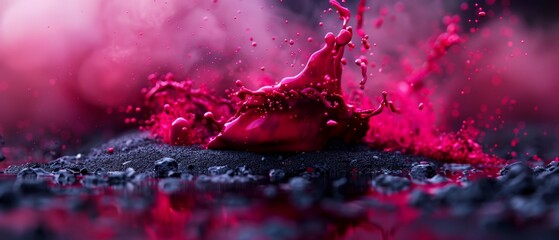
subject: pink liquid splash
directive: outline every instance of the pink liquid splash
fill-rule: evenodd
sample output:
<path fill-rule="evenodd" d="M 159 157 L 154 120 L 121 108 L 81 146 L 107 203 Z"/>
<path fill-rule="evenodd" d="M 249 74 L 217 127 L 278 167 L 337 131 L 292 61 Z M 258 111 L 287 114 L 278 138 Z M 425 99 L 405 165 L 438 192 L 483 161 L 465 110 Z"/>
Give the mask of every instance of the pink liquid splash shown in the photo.
<path fill-rule="evenodd" d="M 146 92 L 146 104 L 153 114 L 142 125 L 167 143 L 185 145 L 206 143 L 208 148 L 219 149 L 235 149 L 260 152 L 293 152 L 322 150 L 333 138 L 349 143 L 364 142 L 375 148 L 421 155 L 441 161 L 499 166 L 501 159 L 485 153 L 477 140 L 479 133 L 473 126 L 474 120 L 465 120 L 460 131 L 453 133 L 444 132 L 436 127 L 435 114 L 429 101 L 431 90 L 427 88 L 424 79 L 439 68 L 438 61 L 445 55 L 449 48 L 463 41 L 459 34 L 459 16 L 450 16 L 445 18 L 446 31 L 437 36 L 432 43 L 424 64 L 409 75 L 405 81 L 399 83 L 391 90 L 382 92 L 378 108 L 362 92 L 355 90 L 347 97 L 341 86 L 343 65 L 348 61 L 344 58 L 345 45 L 353 49 L 353 30 L 349 23 L 351 12 L 337 1 L 331 0 L 331 4 L 338 12 L 342 21 L 342 29 L 336 37 L 333 33 L 326 34 L 324 47 L 311 55 L 304 69 L 295 76 L 282 79 L 279 83 L 252 91 L 244 87 L 240 79 L 236 83 L 240 90 L 225 99 L 214 96 L 206 90 L 193 90 L 189 81 L 177 81 L 166 78 L 151 77 L 155 87 Z M 367 67 L 369 63 L 364 54 L 371 50 L 363 26 L 363 14 L 366 8 L 365 1 L 360 1 L 358 8 L 357 23 L 362 55 L 354 61 L 361 70 L 362 78 L 360 85 L 362 90 L 367 80 Z M 385 107 L 398 114 L 380 114 Z M 389 95 L 399 106 L 388 100 Z M 171 89 L 177 94 L 168 94 Z"/>
<path fill-rule="evenodd" d="M 145 95 L 145 105 L 152 111 L 156 112 L 143 122 L 143 128 L 147 128 L 156 136 L 160 137 L 166 142 L 172 144 L 180 145 L 203 144 L 207 143 L 210 137 L 215 135 L 222 129 L 223 121 L 230 116 L 234 110 L 234 106 L 231 101 L 215 96 L 205 89 L 192 89 L 192 81 L 176 81 L 174 76 L 170 73 L 164 76 L 160 76 L 153 74 L 149 78 L 154 85 L 150 90 L 144 89 Z"/>

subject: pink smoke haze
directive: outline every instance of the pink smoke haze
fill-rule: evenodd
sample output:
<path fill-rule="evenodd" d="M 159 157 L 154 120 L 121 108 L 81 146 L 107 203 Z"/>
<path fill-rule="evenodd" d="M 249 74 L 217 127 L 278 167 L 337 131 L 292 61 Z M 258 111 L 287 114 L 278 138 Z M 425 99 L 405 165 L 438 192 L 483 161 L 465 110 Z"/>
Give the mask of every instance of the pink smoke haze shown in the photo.
<path fill-rule="evenodd" d="M 148 85 L 147 76 L 155 72 L 162 73 L 173 72 L 178 79 L 191 79 L 196 87 L 204 85 L 219 95 L 225 96 L 227 89 L 234 88 L 235 80 L 240 79 L 247 88 L 253 89 L 276 82 L 286 76 L 292 76 L 302 69 L 310 54 L 321 47 L 325 33 L 339 29 L 340 22 L 336 13 L 325 0 L 304 16 L 293 13 L 284 6 L 289 1 L 205 0 L 177 1 L 142 0 L 133 1 L 69 0 L 5 0 L 0 3 L 0 133 L 11 143 L 39 144 L 41 136 L 53 136 L 68 144 L 80 143 L 94 134 L 109 135 L 126 128 L 121 112 L 129 105 L 140 105 L 141 98 L 140 90 Z M 382 91 L 387 91 L 394 102 L 402 110 L 400 114 L 386 114 L 374 119 L 378 125 L 398 127 L 398 121 L 417 119 L 417 127 L 436 124 L 438 129 L 451 130 L 467 119 L 473 119 L 483 131 L 514 131 L 503 127 L 507 124 L 517 126 L 527 122 L 542 122 L 552 126 L 547 131 L 530 133 L 556 135 L 559 111 L 555 105 L 559 88 L 559 31 L 553 25 L 546 30 L 528 27 L 519 17 L 508 11 L 497 14 L 492 10 L 480 15 L 474 6 L 435 0 L 407 1 L 368 1 L 364 14 L 363 32 L 368 35 L 371 51 L 361 52 L 360 36 L 354 35 L 355 48 L 346 52 L 347 64 L 344 69 L 344 86 L 347 91 L 357 89 L 362 70 L 352 63 L 363 54 L 368 59 L 367 78 L 364 94 L 376 102 Z M 406 80 L 423 69 L 437 36 L 446 32 L 449 21 L 456 21 L 461 42 L 452 46 L 423 80 L 428 91 L 412 95 Z M 473 22 L 473 29 L 461 29 L 465 21 Z M 358 0 L 346 4 L 355 13 Z M 309 2 L 301 3 L 302 8 L 313 4 Z M 355 15 L 349 24 L 355 27 Z M 475 16 L 470 19 L 461 15 Z"/>
<path fill-rule="evenodd" d="M 147 76 L 154 72 L 174 72 L 178 78 L 195 78 L 195 85 L 205 84 L 216 88 L 216 92 L 222 93 L 225 88 L 233 85 L 234 79 L 243 79 L 248 86 L 258 86 L 257 79 L 269 75 L 282 75 L 293 71 L 285 62 L 300 64 L 299 59 L 304 59 L 309 51 L 299 50 L 312 44 L 305 41 L 298 41 L 299 48 L 290 48 L 281 42 L 285 38 L 296 38 L 296 32 L 309 31 L 299 24 L 286 24 L 282 18 L 281 9 L 272 4 L 254 3 L 247 1 L 155 1 L 149 0 L 133 1 L 100 1 L 94 0 L 74 1 L 44 0 L 2 1 L 0 10 L 0 130 L 7 139 L 23 138 L 30 142 L 40 133 L 48 133 L 78 136 L 103 129 L 123 120 L 106 114 L 126 105 L 138 103 L 141 98 L 140 89 L 147 85 Z M 261 67 L 266 67 L 266 72 L 262 74 Z M 304 56 L 291 57 L 296 54 Z"/>

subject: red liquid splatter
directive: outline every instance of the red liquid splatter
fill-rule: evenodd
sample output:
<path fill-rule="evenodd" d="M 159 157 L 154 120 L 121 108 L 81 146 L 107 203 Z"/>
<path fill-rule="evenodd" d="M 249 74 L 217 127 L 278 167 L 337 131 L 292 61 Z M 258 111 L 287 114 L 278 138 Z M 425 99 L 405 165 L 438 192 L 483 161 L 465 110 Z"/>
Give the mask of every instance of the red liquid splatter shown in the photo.
<path fill-rule="evenodd" d="M 160 137 L 167 143 L 181 145 L 202 144 L 207 143 L 210 137 L 214 136 L 221 130 L 224 120 L 230 117 L 234 111 L 233 103 L 229 100 L 214 96 L 204 89 L 192 89 L 192 81 L 175 81 L 173 74 L 168 74 L 164 77 L 152 75 L 148 78 L 155 84 L 150 90 L 145 92 L 145 103 L 154 113 L 143 123 L 144 127 L 150 130 L 155 136 Z"/>
<path fill-rule="evenodd" d="M 357 10 L 356 20 L 357 22 L 357 33 L 361 38 L 365 37 L 365 33 L 363 29 L 364 13 L 366 9 L 366 0 L 360 0 Z"/>
<path fill-rule="evenodd" d="M 285 78 L 276 85 L 263 87 L 255 91 L 242 88 L 237 94 L 242 101 L 238 112 L 226 123 L 223 131 L 208 143 L 208 148 L 223 149 L 237 149 L 253 151 L 313 151 L 322 149 L 332 139 L 341 139 L 349 143 L 361 141 L 368 129 L 367 124 L 369 117 L 377 114 L 382 110 L 383 106 L 376 110 L 360 110 L 346 103 L 341 88 L 342 66 L 341 62 L 345 47 L 352 38 L 351 27 L 340 31 L 337 37 L 332 33 L 328 33 L 325 38 L 325 46 L 311 56 L 304 70 L 296 76 Z"/>
<path fill-rule="evenodd" d="M 330 4 L 336 8 L 340 16 L 340 19 L 343 20 L 342 28 L 345 29 L 347 28 L 347 25 L 351 16 L 351 13 L 349 9 L 342 6 L 341 5 L 337 0 L 330 0 Z"/>
<path fill-rule="evenodd" d="M 397 111 L 391 103 L 386 100 L 386 94 L 380 107 L 375 110 L 362 110 L 348 104 L 344 98 L 341 88 L 342 68 L 342 62 L 345 46 L 352 40 L 352 28 L 346 26 L 350 16 L 349 10 L 343 7 L 336 1 L 329 2 L 336 7 L 343 21 L 343 28 L 337 36 L 329 32 L 325 37 L 325 46 L 311 56 L 305 68 L 296 76 L 282 79 L 279 83 L 273 86 L 266 86 L 254 91 L 242 88 L 237 94 L 242 101 L 238 112 L 225 124 L 224 129 L 220 134 L 209 142 L 208 148 L 221 149 L 235 149 L 264 152 L 269 151 L 314 151 L 323 149 L 328 142 L 333 139 L 340 139 L 347 143 L 359 142 L 365 135 L 368 130 L 368 121 L 370 117 L 381 112 L 384 107 L 389 107 L 393 111 Z M 363 79 L 360 84 L 364 86 L 366 79 L 367 59 L 361 58 L 355 62 L 361 67 Z"/>
<path fill-rule="evenodd" d="M 207 148 L 220 149 L 235 149 L 261 152 L 278 151 L 296 152 L 322 150 L 332 139 L 340 139 L 347 143 L 366 142 L 375 148 L 421 155 L 442 161 L 492 165 L 500 165 L 500 160 L 483 152 L 482 147 L 476 142 L 479 132 L 472 126 L 474 121 L 465 121 L 462 129 L 456 133 L 444 133 L 437 128 L 432 108 L 424 108 L 428 103 L 430 92 L 425 87 L 424 78 L 439 68 L 438 62 L 446 53 L 448 49 L 462 41 L 458 33 L 458 17 L 445 17 L 446 30 L 433 41 L 424 65 L 413 72 L 406 80 L 408 86 L 391 93 L 403 109 L 396 108 L 393 102 L 387 100 L 388 92 L 383 92 L 379 107 L 374 107 L 366 96 L 362 96 L 355 106 L 344 98 L 341 86 L 342 66 L 347 62 L 343 56 L 346 44 L 351 47 L 352 29 L 348 24 L 351 13 L 336 0 L 329 1 L 337 10 L 343 23 L 341 32 L 336 36 L 332 33 L 326 34 L 324 47 L 311 55 L 305 68 L 298 75 L 282 79 L 279 83 L 252 91 L 242 86 L 240 79 L 235 84 L 241 88 L 234 96 L 234 101 L 214 97 L 204 90 L 193 90 L 190 83 L 152 77 L 156 86 L 146 93 L 147 104 L 160 109 L 144 124 L 156 135 L 162 137 L 165 142 L 184 145 L 208 143 Z M 368 61 L 364 55 L 354 61 L 360 67 L 362 76 L 360 88 L 366 83 Z M 358 26 L 362 28 L 363 13 L 365 1 L 360 1 L 358 13 Z M 376 117 L 384 108 L 403 113 L 398 115 L 393 114 Z M 368 49 L 368 36 L 362 31 L 363 53 Z M 174 90 L 178 93 L 175 97 L 167 94 L 167 90 Z M 239 100 L 237 106 L 232 103 Z"/>
<path fill-rule="evenodd" d="M 431 91 L 426 87 L 425 78 L 440 68 L 439 61 L 447 52 L 449 48 L 463 41 L 458 34 L 458 23 L 460 19 L 456 16 L 451 17 L 445 17 L 446 31 L 438 35 L 431 45 L 424 64 L 418 69 L 412 72 L 406 81 L 406 85 L 402 84 L 396 86 L 399 90 L 392 95 L 402 108 L 403 115 L 381 115 L 369 122 L 370 130 L 365 139 L 373 148 L 379 148 L 389 151 L 399 151 L 410 154 L 420 155 L 445 162 L 467 163 L 487 167 L 490 174 L 494 172 L 502 163 L 502 159 L 485 153 L 478 141 L 480 131 L 475 128 L 473 120 L 464 121 L 460 130 L 456 133 L 441 131 L 437 126 L 434 110 L 430 108 L 425 109 L 425 105 L 429 102 Z"/>
<path fill-rule="evenodd" d="M 447 52 L 448 49 L 453 46 L 460 43 L 462 40 L 458 34 L 458 23 L 460 20 L 458 16 L 445 18 L 446 31 L 440 34 L 431 45 L 430 51 L 424 64 L 421 68 L 417 70 L 408 77 L 407 82 L 409 83 L 413 90 L 417 91 L 422 89 L 424 85 L 423 81 L 427 75 L 431 73 L 439 67 L 438 62 Z"/>

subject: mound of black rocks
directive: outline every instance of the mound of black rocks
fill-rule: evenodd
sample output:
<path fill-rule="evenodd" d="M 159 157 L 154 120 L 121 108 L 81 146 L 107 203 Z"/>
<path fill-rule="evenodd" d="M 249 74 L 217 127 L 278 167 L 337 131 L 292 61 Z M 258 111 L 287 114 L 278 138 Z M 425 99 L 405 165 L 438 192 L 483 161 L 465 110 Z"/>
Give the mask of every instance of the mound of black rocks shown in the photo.
<path fill-rule="evenodd" d="M 8 167 L 0 181 L 0 214 L 32 206 L 35 211 L 54 206 L 64 206 L 78 213 L 85 213 L 89 216 L 103 216 L 99 209 L 109 203 L 126 211 L 151 212 L 159 208 L 161 194 L 165 195 L 175 212 L 190 211 L 200 225 L 209 228 L 222 216 L 211 211 L 225 208 L 244 209 L 256 215 L 266 213 L 278 221 L 253 222 L 247 225 L 240 225 L 242 230 L 228 237 L 241 237 L 245 230 L 263 238 L 270 237 L 279 231 L 292 238 L 328 238 L 334 235 L 342 237 L 351 232 L 357 236 L 369 236 L 371 232 L 360 233 L 350 229 L 373 229 L 383 238 L 413 238 L 417 232 L 429 232 L 435 238 L 449 239 L 459 237 L 463 239 L 498 238 L 523 238 L 554 239 L 559 229 L 559 162 L 551 162 L 544 166 L 541 162 L 521 161 L 508 164 L 491 176 L 486 169 L 466 164 L 444 164 L 424 158 L 372 150 L 365 147 L 336 145 L 323 152 L 288 154 L 260 154 L 244 152 L 207 150 L 197 146 L 169 146 L 138 132 L 115 139 L 87 153 L 63 157 L 47 163 L 33 163 Z M 39 224 L 32 226 L 40 237 L 64 238 L 70 236 Z M 215 237 L 207 232 L 199 232 L 201 238 Z M 327 226 L 336 230 L 332 232 L 316 231 Z M 5 230 L 15 238 L 27 236 Z M 247 214 L 236 210 L 227 214 Z M 120 222 L 124 230 L 130 226 Z M 213 229 L 217 234 L 225 230 Z M 266 228 L 271 231 L 254 230 Z M 0 223 L 0 233 L 4 229 Z"/>

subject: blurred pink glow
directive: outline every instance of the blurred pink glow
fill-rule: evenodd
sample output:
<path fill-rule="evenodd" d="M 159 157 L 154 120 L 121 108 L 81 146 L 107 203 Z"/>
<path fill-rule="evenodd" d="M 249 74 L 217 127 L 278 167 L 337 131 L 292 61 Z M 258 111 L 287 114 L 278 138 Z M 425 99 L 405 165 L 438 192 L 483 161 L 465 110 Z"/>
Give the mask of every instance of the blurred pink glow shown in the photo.
<path fill-rule="evenodd" d="M 329 7 L 327 0 L 312 15 L 318 19 L 315 23 L 284 9 L 281 1 L 201 0 L 179 1 L 139 0 L 135 1 L 65 0 L 3 0 L 0 4 L 0 132 L 8 138 L 30 140 L 44 133 L 80 136 L 96 131 L 121 127 L 122 118 L 107 114 L 129 104 L 137 104 L 141 99 L 140 89 L 147 85 L 146 76 L 153 72 L 174 72 L 179 79 L 191 78 L 196 86 L 207 85 L 218 94 L 233 86 L 236 79 L 241 79 L 247 87 L 254 89 L 298 72 L 311 53 L 320 47 L 322 41 L 310 41 L 306 39 L 322 39 L 325 33 L 340 28 L 336 12 L 322 12 Z M 475 118 L 481 110 L 490 111 L 502 107 L 504 99 L 515 100 L 514 109 L 502 112 L 503 119 L 534 120 L 554 123 L 559 121 L 559 112 L 554 105 L 559 87 L 559 47 L 555 44 L 559 39 L 559 32 L 528 28 L 513 15 L 507 14 L 502 18 L 493 17 L 475 33 L 463 28 L 467 42 L 451 49 L 441 62 L 441 69 L 426 79 L 434 93 L 425 107 L 433 106 L 441 124 L 459 122 L 469 117 Z M 407 91 L 400 82 L 424 63 L 430 41 L 443 31 L 442 17 L 474 9 L 461 10 L 459 1 L 452 10 L 443 7 L 441 1 L 423 0 L 409 1 L 368 1 L 364 19 L 364 32 L 370 36 L 371 50 L 366 57 L 369 61 L 368 78 L 365 94 L 376 97 L 383 89 L 390 92 Z M 355 89 L 361 77 L 359 68 L 350 63 L 344 70 L 344 82 Z M 357 48 L 346 53 L 349 63 L 363 54 Z M 409 109 L 417 109 L 419 102 L 402 101 L 410 105 Z"/>
<path fill-rule="evenodd" d="M 274 65 L 282 65 L 291 52 L 275 50 L 280 40 L 271 41 L 272 34 L 282 39 L 289 32 L 298 32 L 299 26 L 283 24 L 273 7 L 246 1 L 168 1 L 142 0 L 138 1 L 56 0 L 36 1 L 32 0 L 14 1 L 9 0 L 0 3 L 0 125 L 0 131 L 9 136 L 18 133 L 55 130 L 61 127 L 84 133 L 99 125 L 107 117 L 104 113 L 108 107 L 119 107 L 138 102 L 140 96 L 139 89 L 146 85 L 146 76 L 153 72 L 174 72 L 181 78 L 188 77 L 196 80 L 197 85 L 203 84 L 215 86 L 220 93 L 237 78 L 256 78 L 261 75 L 260 66 L 268 66 L 268 74 L 274 74 Z M 259 43 L 257 47 L 252 48 L 250 38 Z M 254 86 L 258 84 L 247 80 L 247 85 Z"/>

